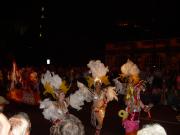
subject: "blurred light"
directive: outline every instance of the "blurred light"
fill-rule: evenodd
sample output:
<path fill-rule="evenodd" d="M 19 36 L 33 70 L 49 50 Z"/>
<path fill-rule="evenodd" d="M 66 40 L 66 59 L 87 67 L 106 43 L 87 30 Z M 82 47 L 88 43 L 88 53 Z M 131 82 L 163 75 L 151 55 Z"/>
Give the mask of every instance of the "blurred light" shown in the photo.
<path fill-rule="evenodd" d="M 50 62 L 50 59 L 47 59 L 47 63 L 49 66 Z"/>
<path fill-rule="evenodd" d="M 40 28 L 42 28 L 42 25 L 40 23 Z"/>
<path fill-rule="evenodd" d="M 40 32 L 39 37 L 42 37 L 42 34 Z"/>
<path fill-rule="evenodd" d="M 41 19 L 44 19 L 46 17 L 43 15 L 41 15 Z"/>
<path fill-rule="evenodd" d="M 44 7 L 41 7 L 41 11 L 44 11 Z"/>

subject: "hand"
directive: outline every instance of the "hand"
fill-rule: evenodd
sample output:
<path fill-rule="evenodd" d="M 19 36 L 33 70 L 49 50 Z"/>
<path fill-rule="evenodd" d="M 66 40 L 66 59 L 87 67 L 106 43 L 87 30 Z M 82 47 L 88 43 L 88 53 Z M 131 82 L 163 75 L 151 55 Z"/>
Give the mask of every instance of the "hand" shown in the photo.
<path fill-rule="evenodd" d="M 143 109 L 144 109 L 145 112 L 149 112 L 150 110 L 153 106 L 153 104 L 148 104 L 150 105 L 145 105 Z"/>

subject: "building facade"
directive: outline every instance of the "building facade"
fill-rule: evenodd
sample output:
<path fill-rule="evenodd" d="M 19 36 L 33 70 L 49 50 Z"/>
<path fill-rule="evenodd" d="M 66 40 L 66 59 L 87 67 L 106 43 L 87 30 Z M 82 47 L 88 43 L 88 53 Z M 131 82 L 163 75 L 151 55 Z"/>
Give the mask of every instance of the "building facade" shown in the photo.
<path fill-rule="evenodd" d="M 106 65 L 108 65 L 111 70 L 120 70 L 120 66 L 128 60 L 126 59 L 130 59 L 137 64 L 141 68 L 139 69 L 144 69 L 148 67 L 152 68 L 155 67 L 162 70 L 162 69 L 166 67 L 167 68 L 175 69 L 179 71 L 180 63 L 180 38 L 171 38 L 169 39 L 161 39 L 151 40 L 135 41 L 127 42 L 113 43 L 109 43 L 106 45 L 105 52 L 105 61 Z"/>

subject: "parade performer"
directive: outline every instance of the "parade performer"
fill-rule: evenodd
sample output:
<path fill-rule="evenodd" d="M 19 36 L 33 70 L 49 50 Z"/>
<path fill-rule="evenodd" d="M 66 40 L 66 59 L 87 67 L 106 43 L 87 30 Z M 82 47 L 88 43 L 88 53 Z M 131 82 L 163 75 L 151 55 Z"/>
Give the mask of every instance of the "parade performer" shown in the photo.
<path fill-rule="evenodd" d="M 44 86 L 45 90 L 44 94 L 48 93 L 53 95 L 51 96 L 55 98 L 55 100 L 51 100 L 50 98 L 46 98 L 42 101 L 40 103 L 40 109 L 43 109 L 43 114 L 45 119 L 49 120 L 53 123 L 50 129 L 50 135 L 83 135 L 85 134 L 84 129 L 84 127 L 79 119 L 75 116 L 69 113 L 68 108 L 70 106 L 78 110 L 81 110 L 81 104 L 82 106 L 84 101 L 82 100 L 89 92 L 78 90 L 73 94 L 72 93 L 69 97 L 65 97 L 66 94 L 69 89 L 65 81 L 66 80 L 62 80 L 61 77 L 53 72 L 47 71 L 46 73 L 42 75 L 41 81 Z"/>
<path fill-rule="evenodd" d="M 140 81 L 139 75 L 140 71 L 136 64 L 135 64 L 130 60 L 128 60 L 125 64 L 121 66 L 121 73 L 122 71 L 121 78 L 122 76 L 128 80 L 126 89 L 125 94 L 125 99 L 126 109 L 124 110 L 120 110 L 119 112 L 119 116 L 122 117 L 122 123 L 125 129 L 126 135 L 136 135 L 139 128 L 139 118 L 141 110 L 142 109 L 146 112 L 147 112 L 149 117 L 151 117 L 149 112 L 152 106 L 152 104 L 146 105 L 144 105 L 140 98 L 140 93 L 141 91 L 145 91 L 145 81 L 141 80 Z"/>
<path fill-rule="evenodd" d="M 80 83 L 79 88 L 80 89 L 88 89 L 91 93 L 93 103 L 92 107 L 91 118 L 91 122 L 92 124 L 96 129 L 95 135 L 99 135 L 102 127 L 103 126 L 103 122 L 105 115 L 106 109 L 108 102 L 114 100 L 118 100 L 115 90 L 115 87 L 109 86 L 108 76 L 106 76 L 107 72 L 109 71 L 108 67 L 105 67 L 103 63 L 102 64 L 100 60 L 91 60 L 87 65 L 93 77 L 89 76 L 87 78 L 89 88 L 84 85 L 85 84 Z M 106 87 L 101 87 L 104 85 Z"/>

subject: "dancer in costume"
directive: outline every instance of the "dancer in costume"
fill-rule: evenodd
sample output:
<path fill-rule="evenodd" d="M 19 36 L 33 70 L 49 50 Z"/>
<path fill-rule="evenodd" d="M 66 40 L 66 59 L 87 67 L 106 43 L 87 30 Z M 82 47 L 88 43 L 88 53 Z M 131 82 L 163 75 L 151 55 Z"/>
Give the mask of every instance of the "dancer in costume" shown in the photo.
<path fill-rule="evenodd" d="M 79 90 L 72 94 L 68 97 L 64 97 L 66 93 L 69 89 L 66 84 L 66 82 L 62 80 L 59 76 L 59 75 L 47 71 L 45 74 L 43 74 L 41 81 L 44 86 L 45 90 L 44 94 L 49 93 L 57 100 L 53 101 L 48 98 L 47 98 L 40 102 L 40 108 L 43 109 L 43 114 L 45 119 L 50 120 L 52 123 L 52 125 L 50 129 L 50 135 L 84 135 L 84 128 L 81 122 L 78 118 L 68 112 L 68 106 L 72 106 L 74 108 L 78 110 L 82 108 L 79 106 L 83 105 L 83 98 L 86 97 L 86 91 L 81 91 Z M 87 91 L 88 94 L 90 92 L 88 91 Z"/>
<path fill-rule="evenodd" d="M 92 124 L 96 129 L 95 135 L 99 135 L 103 124 L 103 122 L 105 115 L 106 109 L 108 102 L 114 100 L 118 100 L 115 90 L 115 87 L 107 86 L 103 88 L 102 86 L 103 84 L 108 85 L 109 83 L 108 78 L 106 75 L 109 70 L 108 71 L 108 67 L 105 67 L 103 63 L 102 64 L 100 60 L 93 61 L 95 60 L 91 60 L 87 65 L 90 70 L 92 77 L 89 76 L 87 77 L 89 89 L 83 84 L 81 82 L 79 86 L 78 84 L 79 89 L 88 89 L 91 93 L 93 103 L 92 107 L 91 118 L 91 122 Z M 93 90 L 92 88 L 93 86 Z"/>
<path fill-rule="evenodd" d="M 145 81 L 141 80 L 140 81 L 139 75 L 140 71 L 137 66 L 137 65 L 132 62 L 133 61 L 128 60 L 125 64 L 121 66 L 121 68 L 122 76 L 125 77 L 128 81 L 128 82 L 125 93 L 125 99 L 126 109 L 124 110 L 120 110 L 119 112 L 119 116 L 122 117 L 122 123 L 125 129 L 126 135 L 136 135 L 137 132 L 139 128 L 139 118 L 141 110 L 142 109 L 146 112 L 147 112 L 149 117 L 151 117 L 149 112 L 152 106 L 152 104 L 148 105 L 144 105 L 140 98 L 140 93 L 141 91 L 145 91 Z"/>

